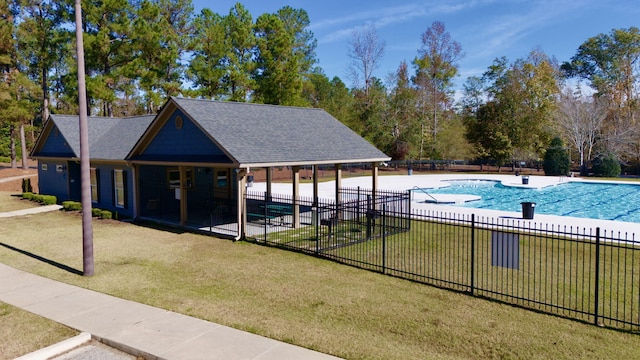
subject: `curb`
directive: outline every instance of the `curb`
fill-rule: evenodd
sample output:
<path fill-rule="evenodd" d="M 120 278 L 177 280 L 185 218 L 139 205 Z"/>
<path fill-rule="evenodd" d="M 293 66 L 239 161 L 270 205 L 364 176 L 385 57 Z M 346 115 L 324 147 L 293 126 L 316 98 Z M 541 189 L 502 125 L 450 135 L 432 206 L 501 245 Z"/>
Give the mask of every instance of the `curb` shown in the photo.
<path fill-rule="evenodd" d="M 61 354 L 92 340 L 91 333 L 83 332 L 78 335 L 58 343 L 25 355 L 15 359 L 16 360 L 45 360 Z"/>

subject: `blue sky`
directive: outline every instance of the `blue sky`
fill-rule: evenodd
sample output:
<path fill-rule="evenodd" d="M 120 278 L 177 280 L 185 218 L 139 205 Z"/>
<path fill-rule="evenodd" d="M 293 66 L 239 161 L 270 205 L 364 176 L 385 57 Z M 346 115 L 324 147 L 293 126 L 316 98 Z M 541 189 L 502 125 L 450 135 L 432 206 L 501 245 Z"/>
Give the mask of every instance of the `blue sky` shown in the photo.
<path fill-rule="evenodd" d="M 348 51 L 348 42 L 353 32 L 371 24 L 375 25 L 379 36 L 386 44 L 384 57 L 374 75 L 384 80 L 391 73 L 395 71 L 404 59 L 409 64 L 417 56 L 421 35 L 435 21 L 442 21 L 453 39 L 461 43 L 465 56 L 459 63 L 459 76 L 456 82 L 458 87 L 470 76 L 480 76 L 497 57 L 506 56 L 510 62 L 520 58 L 526 58 L 529 52 L 535 48 L 540 48 L 548 55 L 556 58 L 559 62 L 568 61 L 580 45 L 589 38 L 619 28 L 640 27 L 640 6 L 636 0 L 611 1 L 607 0 L 436 0 L 429 1 L 390 0 L 246 0 L 241 2 L 251 13 L 254 19 L 264 13 L 272 13 L 286 5 L 306 10 L 310 19 L 310 28 L 318 42 L 316 53 L 320 65 L 328 77 L 338 76 L 349 86 L 347 70 L 349 64 Z M 227 14 L 237 0 L 193 0 L 196 12 L 205 7 L 223 15 Z"/>

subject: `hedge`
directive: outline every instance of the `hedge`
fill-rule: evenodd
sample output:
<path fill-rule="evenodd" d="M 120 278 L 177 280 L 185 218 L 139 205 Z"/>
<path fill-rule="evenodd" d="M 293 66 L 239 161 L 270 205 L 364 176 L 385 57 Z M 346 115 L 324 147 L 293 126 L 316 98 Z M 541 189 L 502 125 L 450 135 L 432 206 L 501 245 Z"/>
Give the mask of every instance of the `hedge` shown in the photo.
<path fill-rule="evenodd" d="M 63 202 L 62 203 L 63 209 L 66 211 L 78 211 L 82 210 L 82 205 L 80 202 L 74 201 L 65 201 Z"/>
<path fill-rule="evenodd" d="M 108 210 L 102 210 L 100 216 L 101 219 L 113 219 L 112 212 Z"/>
<path fill-rule="evenodd" d="M 50 195 L 48 195 L 34 194 L 32 200 L 40 203 L 45 205 L 49 205 L 56 204 L 57 200 L 56 196 Z"/>

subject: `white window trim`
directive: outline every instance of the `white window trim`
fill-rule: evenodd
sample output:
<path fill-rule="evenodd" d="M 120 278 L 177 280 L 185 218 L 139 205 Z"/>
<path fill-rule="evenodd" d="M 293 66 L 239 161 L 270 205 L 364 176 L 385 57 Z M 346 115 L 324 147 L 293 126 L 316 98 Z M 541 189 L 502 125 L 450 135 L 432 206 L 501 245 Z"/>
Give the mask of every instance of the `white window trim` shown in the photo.
<path fill-rule="evenodd" d="M 99 198 L 98 177 L 98 173 L 96 169 L 96 168 L 91 167 L 93 168 L 90 168 L 90 178 L 91 198 L 91 202 L 94 203 L 98 203 Z M 95 199 L 94 196 L 94 188 L 95 190 Z"/>
<path fill-rule="evenodd" d="M 126 184 L 124 182 L 124 171 L 121 169 L 115 169 L 113 174 L 114 178 L 113 180 L 114 188 L 114 199 L 115 207 L 120 208 L 124 208 L 125 206 L 126 201 L 125 196 L 125 188 Z M 119 189 L 122 195 L 122 202 L 120 203 L 119 204 L 118 193 Z M 120 178 L 122 179 L 121 183 L 121 187 L 118 187 L 118 173 L 120 174 Z"/>

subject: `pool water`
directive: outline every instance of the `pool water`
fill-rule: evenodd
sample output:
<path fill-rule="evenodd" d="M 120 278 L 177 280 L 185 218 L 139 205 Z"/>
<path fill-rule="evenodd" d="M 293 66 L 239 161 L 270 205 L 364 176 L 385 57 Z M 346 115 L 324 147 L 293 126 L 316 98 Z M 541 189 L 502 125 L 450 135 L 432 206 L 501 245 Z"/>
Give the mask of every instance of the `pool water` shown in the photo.
<path fill-rule="evenodd" d="M 640 222 L 640 185 L 616 184 L 606 184 L 575 182 L 569 182 L 540 189 L 533 189 L 513 187 L 506 187 L 496 181 L 476 180 L 461 180 L 459 181 L 447 181 L 452 186 L 436 189 L 423 189 L 431 194 L 467 194 L 480 196 L 481 200 L 467 202 L 459 206 L 517 212 L 522 211 L 521 202 L 536 202 L 535 213 L 554 215 L 633 222 Z"/>

